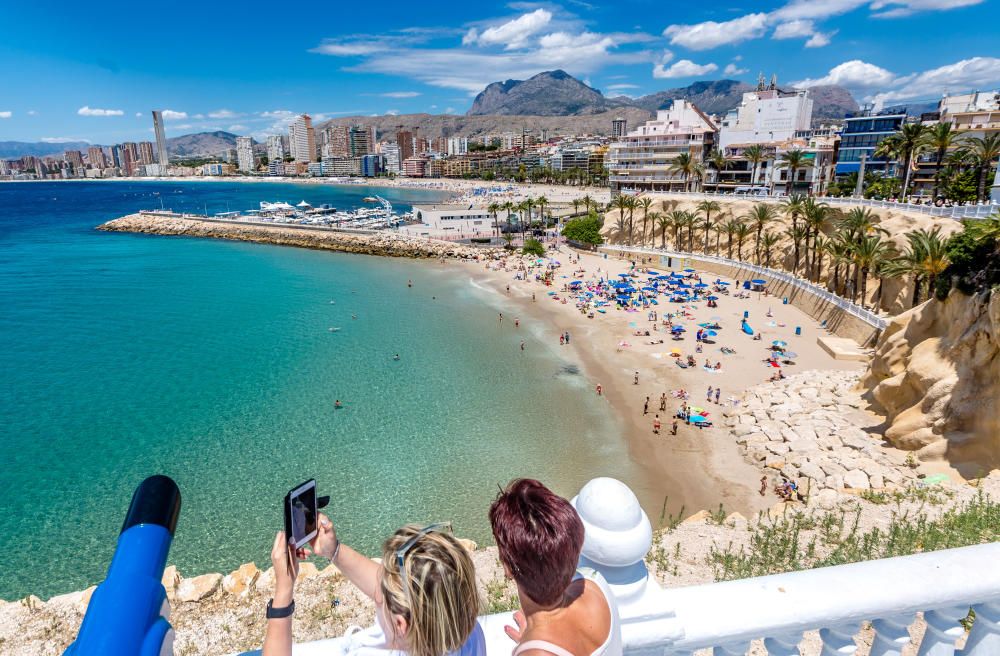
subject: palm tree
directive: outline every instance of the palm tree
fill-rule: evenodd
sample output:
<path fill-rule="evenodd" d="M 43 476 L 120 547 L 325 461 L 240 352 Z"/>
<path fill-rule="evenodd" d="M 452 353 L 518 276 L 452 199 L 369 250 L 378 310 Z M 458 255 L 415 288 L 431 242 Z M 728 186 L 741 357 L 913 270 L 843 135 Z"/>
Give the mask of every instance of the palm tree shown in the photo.
<path fill-rule="evenodd" d="M 497 233 L 497 236 L 499 236 L 499 225 L 497 221 L 497 213 L 502 209 L 502 205 L 494 201 L 489 204 L 487 208 L 488 212 L 492 215 L 493 219 L 493 231 Z"/>
<path fill-rule="evenodd" d="M 793 275 L 797 275 L 797 270 L 799 262 L 799 258 L 800 246 L 803 242 L 808 240 L 809 232 L 807 226 L 797 225 L 795 226 L 789 226 L 786 230 L 785 234 L 793 242 L 793 267 L 792 271 Z"/>
<path fill-rule="evenodd" d="M 679 240 L 679 232 L 682 228 L 685 222 L 686 214 L 683 210 L 677 210 L 675 209 L 668 213 L 671 221 L 671 225 L 673 232 L 673 245 L 676 250 L 681 250 Z"/>
<path fill-rule="evenodd" d="M 942 163 L 947 152 L 955 143 L 960 137 L 959 133 L 953 130 L 951 122 L 940 122 L 930 127 L 925 136 L 926 145 L 936 151 L 936 166 L 932 198 L 936 199 L 939 193 L 942 168 Z"/>
<path fill-rule="evenodd" d="M 938 276 L 949 266 L 950 260 L 947 249 L 948 240 L 941 237 L 941 226 L 935 226 L 933 230 L 921 229 L 913 232 L 913 240 L 917 245 L 917 249 L 921 256 L 920 262 L 922 272 L 927 280 L 929 297 L 934 293 Z"/>
<path fill-rule="evenodd" d="M 721 237 L 725 231 L 725 225 L 722 221 L 720 215 L 720 220 L 715 224 L 714 229 L 716 236 L 715 255 L 719 256 L 721 249 Z"/>
<path fill-rule="evenodd" d="M 727 236 L 727 258 L 731 260 L 733 255 L 732 251 L 734 242 L 734 235 L 738 230 L 741 223 L 737 218 L 731 218 L 722 226 Z"/>
<path fill-rule="evenodd" d="M 650 232 L 650 237 L 651 247 L 655 247 L 655 235 L 656 229 L 658 225 L 658 221 L 661 216 L 659 212 L 654 211 L 649 213 L 648 214 L 648 220 L 652 226 L 652 230 Z M 644 215 L 644 224 L 647 218 L 647 215 Z"/>
<path fill-rule="evenodd" d="M 754 186 L 756 182 L 758 167 L 760 163 L 766 160 L 766 154 L 764 148 L 760 145 L 755 144 L 743 149 L 742 154 L 743 158 L 747 160 L 752 166 L 751 172 L 750 187 Z"/>
<path fill-rule="evenodd" d="M 770 268 L 771 264 L 772 249 L 780 241 L 780 236 L 778 233 L 768 230 L 761 235 L 761 248 L 765 254 L 765 267 Z"/>
<path fill-rule="evenodd" d="M 899 131 L 880 142 L 876 148 L 875 155 L 880 156 L 889 155 L 902 161 L 905 173 L 902 189 L 901 197 L 907 197 L 913 159 L 926 145 L 925 135 L 927 127 L 919 123 L 908 123 L 901 126 Z"/>
<path fill-rule="evenodd" d="M 625 219 L 627 211 L 629 207 L 630 197 L 624 194 L 620 194 L 612 199 L 611 205 L 618 210 L 621 218 Z M 619 234 L 623 234 L 621 231 Z"/>
<path fill-rule="evenodd" d="M 813 166 L 814 162 L 802 149 L 792 149 L 782 154 L 777 164 L 776 168 L 785 168 L 789 169 L 789 173 L 786 183 L 786 194 L 791 194 L 796 173 L 799 169 L 807 168 Z"/>
<path fill-rule="evenodd" d="M 810 279 L 818 279 L 819 274 L 816 265 L 817 256 L 819 251 L 818 242 L 831 214 L 831 207 L 823 202 L 817 202 L 814 198 L 808 197 L 803 202 L 803 217 L 805 221 L 808 233 L 812 235 L 812 260 L 810 265 L 809 256 L 809 239 L 808 234 L 805 242 L 806 248 L 805 258 Z"/>
<path fill-rule="evenodd" d="M 685 192 L 689 191 L 689 177 L 698 173 L 699 166 L 690 153 L 684 153 L 682 152 L 674 158 L 673 163 L 669 169 L 669 173 L 679 173 L 681 174 Z"/>
<path fill-rule="evenodd" d="M 818 282 L 821 275 L 824 255 L 828 253 L 830 248 L 830 241 L 824 234 L 819 234 L 814 238 L 813 245 L 813 261 L 814 265 L 813 278 Z"/>
<path fill-rule="evenodd" d="M 919 246 L 915 244 L 912 238 L 913 233 L 908 233 L 907 237 L 910 243 L 900 255 L 887 263 L 883 270 L 884 275 L 895 278 L 901 278 L 907 276 L 912 276 L 913 290 L 911 300 L 911 307 L 915 307 L 919 303 L 921 286 L 923 281 L 922 255 L 919 250 Z"/>
<path fill-rule="evenodd" d="M 547 226 L 547 223 L 545 217 L 545 207 L 551 203 L 544 195 L 537 197 L 534 202 L 538 206 L 540 218 L 542 222 L 543 228 Z"/>
<path fill-rule="evenodd" d="M 628 210 L 629 216 L 628 222 L 629 226 L 629 245 L 633 245 L 634 227 L 634 212 L 637 206 L 637 199 L 633 196 L 629 196 L 626 206 Z"/>
<path fill-rule="evenodd" d="M 841 266 L 847 267 L 851 261 L 851 255 L 853 243 L 842 234 L 837 234 L 831 239 L 828 247 L 828 251 L 834 264 L 833 279 L 833 292 L 844 296 L 846 291 L 841 288 L 840 276 Z M 848 276 L 845 274 L 844 286 L 846 286 Z"/>
<path fill-rule="evenodd" d="M 640 242 L 644 246 L 646 237 L 646 230 L 648 222 L 648 218 L 649 210 L 653 202 L 651 198 L 647 196 L 638 199 L 638 206 L 643 210 L 642 231 L 642 236 Z"/>
<path fill-rule="evenodd" d="M 702 224 L 705 230 L 705 234 L 704 253 L 707 254 L 708 248 L 709 232 L 712 226 L 711 216 L 713 212 L 719 212 L 721 208 L 720 204 L 716 201 L 708 200 L 703 200 L 696 205 L 696 210 L 704 215 L 704 220 Z"/>
<path fill-rule="evenodd" d="M 860 242 L 853 245 L 851 251 L 855 263 L 860 272 L 860 302 L 863 308 L 866 302 L 867 284 L 869 273 L 876 268 L 880 268 L 884 262 L 890 259 L 894 253 L 891 243 L 884 241 L 881 235 L 875 234 L 863 238 Z"/>
<path fill-rule="evenodd" d="M 667 230 L 671 227 L 672 221 L 668 214 L 662 214 L 658 212 L 654 214 L 656 218 L 656 226 L 661 230 L 661 248 L 666 248 L 666 236 Z"/>
<path fill-rule="evenodd" d="M 718 149 L 714 149 L 708 156 L 708 162 L 716 172 L 716 176 L 715 191 L 718 192 L 719 184 L 721 180 L 721 172 L 729 166 L 731 162 L 725 156 L 723 152 Z"/>
<path fill-rule="evenodd" d="M 756 235 L 755 240 L 755 259 L 757 264 L 760 265 L 760 248 L 761 234 L 764 227 L 775 219 L 777 214 L 776 206 L 766 203 L 760 202 L 755 204 L 749 213 L 742 218 L 751 222 L 755 230 Z"/>
<path fill-rule="evenodd" d="M 571 202 L 571 203 L 573 207 L 573 213 L 574 217 L 578 213 L 578 209 L 581 202 L 581 200 L 577 198 L 574 198 Z M 589 212 L 589 207 L 588 210 Z"/>
<path fill-rule="evenodd" d="M 735 227 L 735 234 L 737 241 L 737 259 L 742 261 L 742 248 L 744 240 L 752 233 L 752 227 L 745 223 L 738 221 Z"/>
<path fill-rule="evenodd" d="M 627 220 L 624 214 L 621 214 L 616 220 L 615 228 L 619 239 L 619 243 L 623 243 L 628 227 Z"/>
<path fill-rule="evenodd" d="M 697 222 L 697 216 L 690 212 L 685 212 L 684 225 L 687 229 L 687 250 L 690 254 L 694 252 L 693 232 Z"/>
<path fill-rule="evenodd" d="M 794 247 L 793 258 L 793 274 L 795 276 L 799 260 L 799 253 L 801 237 L 801 233 L 798 229 L 798 218 L 802 215 L 804 197 L 800 194 L 794 194 L 782 199 L 781 204 L 783 212 L 791 218 L 791 228 L 787 234 L 792 238 Z"/>
<path fill-rule="evenodd" d="M 585 212 L 589 213 L 591 206 L 596 204 L 589 194 L 582 197 L 581 201 L 585 206 Z"/>
<path fill-rule="evenodd" d="M 970 162 L 977 171 L 977 191 L 976 200 L 981 202 L 985 197 L 985 186 L 995 160 L 1000 156 L 1000 133 L 993 133 L 983 137 L 970 138 L 966 141 L 964 150 Z"/>

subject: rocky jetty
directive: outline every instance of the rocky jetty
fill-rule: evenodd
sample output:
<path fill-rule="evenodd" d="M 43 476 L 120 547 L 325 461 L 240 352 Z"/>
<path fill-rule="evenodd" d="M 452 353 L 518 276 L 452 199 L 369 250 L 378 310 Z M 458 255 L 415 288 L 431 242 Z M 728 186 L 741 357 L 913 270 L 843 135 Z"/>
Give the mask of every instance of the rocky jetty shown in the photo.
<path fill-rule="evenodd" d="M 802 373 L 779 382 L 760 385 L 749 389 L 738 406 L 723 411 L 728 433 L 740 447 L 747 460 L 773 474 L 780 474 L 799 483 L 800 490 L 828 495 L 844 490 L 862 490 L 906 487 L 918 474 L 907 465 L 904 452 L 884 446 L 881 436 L 871 430 L 880 423 L 879 419 L 863 410 L 864 402 L 858 389 L 859 373 L 823 371 Z"/>
<path fill-rule="evenodd" d="M 389 231 L 371 232 L 352 232 L 293 226 L 272 225 L 199 219 L 156 212 L 141 212 L 116 219 L 98 226 L 99 231 L 123 232 L 224 239 L 362 254 L 412 258 L 445 258 L 474 260 L 492 257 L 491 251 L 445 241 L 413 238 Z"/>

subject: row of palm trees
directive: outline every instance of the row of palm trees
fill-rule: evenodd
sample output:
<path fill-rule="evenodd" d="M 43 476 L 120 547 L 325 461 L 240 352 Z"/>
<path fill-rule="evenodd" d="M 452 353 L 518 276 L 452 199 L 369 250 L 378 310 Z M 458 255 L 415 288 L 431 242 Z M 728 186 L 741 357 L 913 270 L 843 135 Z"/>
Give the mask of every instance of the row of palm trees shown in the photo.
<path fill-rule="evenodd" d="M 986 182 L 994 163 L 1000 156 L 1000 134 L 995 133 L 980 137 L 968 137 L 965 132 L 956 131 L 951 122 L 942 122 L 929 126 L 918 123 L 904 124 L 898 132 L 882 140 L 875 149 L 874 156 L 894 159 L 902 163 L 905 172 L 902 184 L 902 197 L 907 197 L 914 163 L 919 155 L 925 152 L 934 152 L 936 167 L 933 196 L 937 197 L 944 179 L 964 170 L 974 170 L 976 178 L 976 201 L 982 200 L 985 196 Z"/>
<path fill-rule="evenodd" d="M 532 222 L 532 211 L 536 206 L 538 210 L 537 216 L 545 223 L 545 210 L 551 204 L 546 196 L 542 195 L 536 198 L 529 197 L 520 202 L 507 201 L 502 203 L 492 202 L 487 206 L 487 211 L 493 216 L 493 232 L 498 237 L 502 237 L 510 243 L 512 237 L 514 222 L 511 218 L 513 214 L 517 213 L 517 226 L 523 239 L 526 231 Z M 497 219 L 500 211 L 506 212 L 505 222 L 508 227 L 507 231 L 502 231 L 500 224 Z M 595 202 L 586 195 L 588 203 L 588 212 L 590 204 Z M 574 206 L 578 205 L 579 201 L 574 201 Z"/>
<path fill-rule="evenodd" d="M 744 261 L 744 247 L 753 240 L 753 262 L 770 268 L 775 255 L 790 241 L 790 258 L 780 257 L 776 263 L 819 284 L 827 263 L 827 288 L 852 301 L 866 302 L 869 279 L 879 282 L 873 306 L 880 304 L 884 279 L 908 277 L 914 285 L 911 304 L 919 304 L 922 288 L 933 290 L 938 276 L 948 266 L 947 241 L 938 227 L 906 233 L 907 245 L 901 250 L 897 248 L 871 209 L 858 207 L 844 213 L 815 198 L 793 195 L 784 199 L 780 205 L 757 203 L 745 214 L 738 217 L 723 213 L 719 201 L 703 200 L 691 211 L 677 209 L 677 201 L 662 201 L 659 209 L 653 209 L 653 200 L 647 197 L 616 197 L 611 205 L 620 212 L 614 228 L 620 244 L 651 243 L 655 246 L 658 233 L 661 248 L 666 248 L 668 237 L 674 250 L 721 255 L 723 234 L 726 238 L 726 258 Z M 787 225 L 778 228 L 777 223 L 782 218 L 788 219 Z M 635 216 L 641 212 L 637 235 Z"/>
<path fill-rule="evenodd" d="M 719 149 L 712 150 L 702 164 L 687 153 L 681 153 L 674 159 L 669 172 L 681 176 L 685 191 L 691 191 L 692 184 L 698 185 L 703 182 L 708 167 L 716 171 L 716 188 L 718 188 L 720 174 L 732 165 L 735 160 L 728 158 Z M 788 174 L 785 184 L 785 190 L 790 196 L 797 172 L 813 166 L 814 161 L 811 155 L 800 149 L 793 149 L 781 154 L 775 163 L 775 169 L 788 169 Z M 760 165 L 769 159 L 770 154 L 762 145 L 754 144 L 743 149 L 740 158 L 747 161 L 751 168 L 750 185 L 756 184 Z"/>

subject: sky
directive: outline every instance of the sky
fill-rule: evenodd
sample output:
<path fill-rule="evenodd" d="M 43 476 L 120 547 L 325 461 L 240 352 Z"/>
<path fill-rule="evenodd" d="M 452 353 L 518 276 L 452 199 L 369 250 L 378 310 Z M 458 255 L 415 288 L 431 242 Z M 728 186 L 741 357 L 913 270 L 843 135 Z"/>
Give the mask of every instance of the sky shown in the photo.
<path fill-rule="evenodd" d="M 661 0 L 563 0 L 559 2 L 462 3 L 404 2 L 277 4 L 273 2 L 143 2 L 108 0 L 100 2 L 6 2 L 0 19 L 0 140 L 41 141 L 80 140 L 103 144 L 152 138 L 150 109 L 164 110 L 167 136 L 220 129 L 259 138 L 284 131 L 292 116 L 305 112 L 320 120 L 339 116 L 418 113 L 466 113 L 477 92 L 492 81 L 526 78 L 545 70 L 564 69 L 607 95 L 637 96 L 706 79 L 732 78 L 753 83 L 759 73 L 776 74 L 781 85 L 841 84 L 860 100 L 895 104 L 952 93 L 1000 88 L 1000 0 L 788 0 L 773 2 L 665 2 Z"/>

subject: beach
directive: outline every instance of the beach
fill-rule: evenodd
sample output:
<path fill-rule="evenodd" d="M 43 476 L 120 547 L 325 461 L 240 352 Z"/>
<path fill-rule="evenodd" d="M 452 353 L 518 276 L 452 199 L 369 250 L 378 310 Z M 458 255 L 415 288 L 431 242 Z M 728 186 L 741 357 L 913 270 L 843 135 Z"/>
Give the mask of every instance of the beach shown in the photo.
<path fill-rule="evenodd" d="M 743 299 L 720 295 L 717 308 L 707 308 L 705 303 L 670 304 L 663 296 L 653 308 L 660 313 L 658 322 L 649 321 L 646 309 L 630 312 L 609 308 L 589 318 L 577 308 L 575 298 L 562 289 L 570 280 L 615 279 L 631 269 L 631 261 L 601 254 L 575 252 L 565 247 L 550 256 L 559 262 L 552 287 L 535 281 L 531 272 L 524 281 L 516 278 L 523 259 L 519 256 L 476 266 L 470 275 L 485 282 L 504 318 L 498 329 L 525 332 L 525 348 L 556 347 L 570 352 L 591 384 L 594 402 L 609 404 L 621 421 L 631 457 L 643 470 L 644 481 L 630 481 L 650 515 L 665 509 L 670 514 L 721 507 L 749 515 L 772 505 L 777 499 L 770 490 L 763 497 L 758 493 L 760 470 L 742 457 L 736 445 L 721 426 L 722 412 L 737 405 L 746 389 L 767 381 L 776 369 L 765 363 L 772 340 L 785 340 L 797 355 L 793 365 L 783 365 L 788 372 L 816 370 L 862 371 L 864 363 L 832 359 L 816 342 L 816 336 L 825 333 L 814 319 L 778 298 L 756 292 Z M 680 420 L 677 435 L 671 435 L 671 419 L 683 402 L 671 393 L 683 389 L 690 393 L 690 405 L 704 408 L 715 426 L 701 429 Z M 681 341 L 673 341 L 661 324 L 664 313 L 678 311 L 682 304 L 692 318 L 674 321 L 687 329 Z M 712 344 L 703 344 L 703 352 L 696 353 L 695 330 L 713 317 L 719 317 L 722 328 Z M 681 370 L 669 352 L 676 348 L 695 357 L 698 366 Z M 749 312 L 749 324 L 760 331 L 763 339 L 755 341 L 739 329 L 743 312 Z M 709 386 L 721 389 L 718 403 L 705 401 Z M 653 434 L 653 421 L 658 413 L 663 426 L 659 434 Z M 704 369 L 704 360 L 722 365 L 721 371 Z M 570 332 L 570 344 L 560 346 L 560 333 Z M 661 394 L 667 394 L 666 412 L 659 411 Z M 649 268 L 661 273 L 669 270 L 651 262 Z M 723 345 L 735 349 L 735 354 L 721 353 Z M 649 412 L 644 412 L 645 398 L 649 397 Z M 634 335 L 649 330 L 650 337 Z"/>

